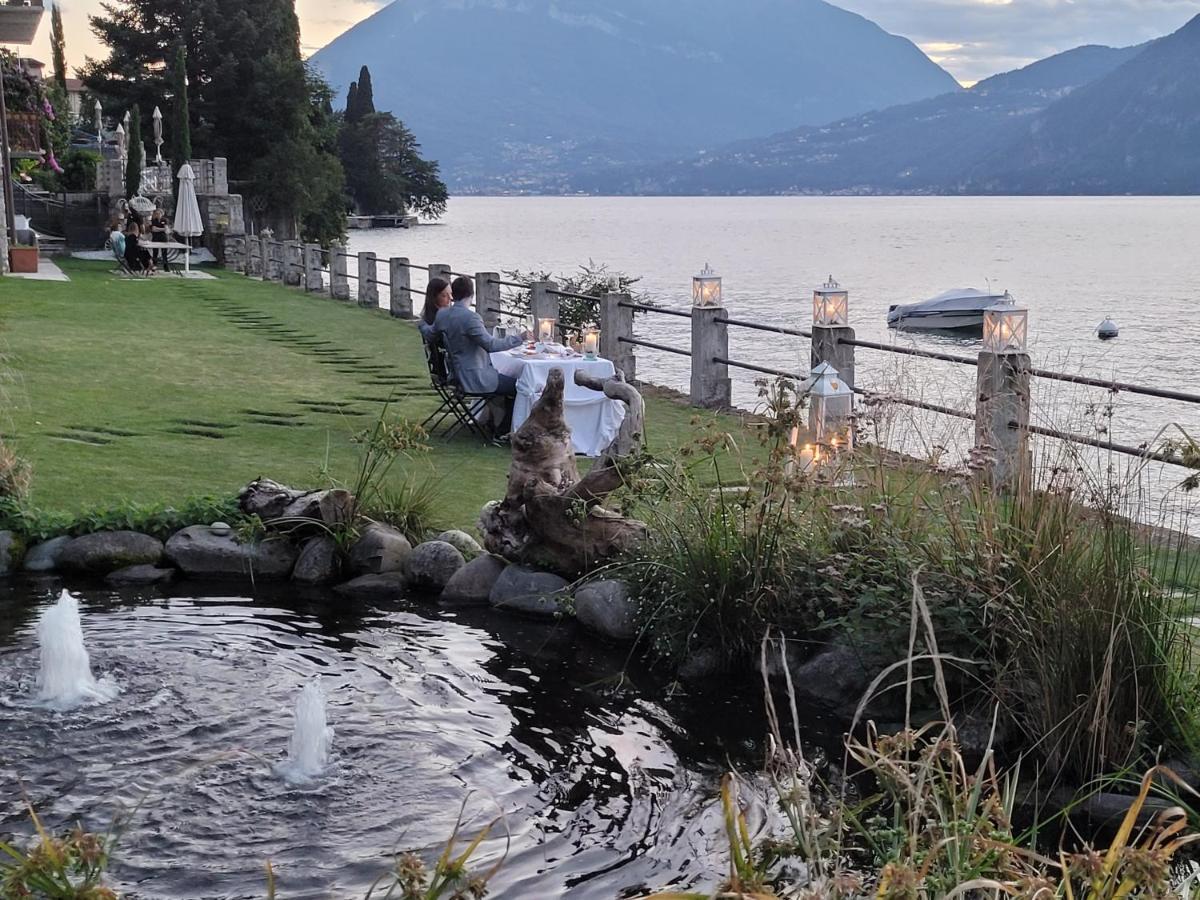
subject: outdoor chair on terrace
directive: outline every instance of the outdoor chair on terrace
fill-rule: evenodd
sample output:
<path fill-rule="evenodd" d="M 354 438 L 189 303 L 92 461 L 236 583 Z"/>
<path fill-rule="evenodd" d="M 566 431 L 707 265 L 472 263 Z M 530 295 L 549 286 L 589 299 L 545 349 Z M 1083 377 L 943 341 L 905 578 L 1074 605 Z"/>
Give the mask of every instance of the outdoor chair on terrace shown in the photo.
<path fill-rule="evenodd" d="M 464 393 L 454 379 L 449 355 L 439 335 L 430 340 L 423 342 L 432 388 L 441 401 L 440 406 L 422 423 L 422 427 L 432 436 L 446 424 L 445 437 L 451 438 L 464 429 L 483 440 L 488 440 L 488 436 L 475 417 L 486 403 L 486 396 Z"/>

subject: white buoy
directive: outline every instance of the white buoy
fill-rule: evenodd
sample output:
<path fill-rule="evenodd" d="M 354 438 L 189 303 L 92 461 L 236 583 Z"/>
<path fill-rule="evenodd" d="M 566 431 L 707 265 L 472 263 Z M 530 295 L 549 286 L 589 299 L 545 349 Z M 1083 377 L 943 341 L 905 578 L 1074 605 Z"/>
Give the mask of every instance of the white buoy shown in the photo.
<path fill-rule="evenodd" d="M 1110 318 L 1106 318 L 1096 329 L 1096 333 L 1101 340 L 1109 340 L 1117 337 L 1119 333 L 1118 325 Z"/>

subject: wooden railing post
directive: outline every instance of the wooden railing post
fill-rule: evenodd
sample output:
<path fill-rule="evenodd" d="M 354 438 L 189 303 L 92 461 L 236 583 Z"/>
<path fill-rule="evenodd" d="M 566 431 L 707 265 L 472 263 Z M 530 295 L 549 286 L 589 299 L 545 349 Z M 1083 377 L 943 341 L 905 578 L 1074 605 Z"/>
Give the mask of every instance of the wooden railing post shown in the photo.
<path fill-rule="evenodd" d="M 413 309 L 413 301 L 411 291 L 411 271 L 408 258 L 394 257 L 389 259 L 389 309 L 391 316 L 404 319 L 410 319 L 414 318 Z"/>
<path fill-rule="evenodd" d="M 321 247 L 317 244 L 306 244 L 304 250 L 304 287 L 307 292 L 319 292 L 324 290 L 323 268 L 321 256 Z"/>
<path fill-rule="evenodd" d="M 336 300 L 346 300 L 350 299 L 347 264 L 345 256 L 345 245 L 336 243 L 330 246 L 329 254 L 330 258 L 330 283 L 331 297 Z"/>
<path fill-rule="evenodd" d="M 377 279 L 377 260 L 375 252 L 362 251 L 357 254 L 358 264 L 357 293 L 358 304 L 363 307 L 378 308 L 379 301 Z"/>
<path fill-rule="evenodd" d="M 475 274 L 476 296 L 476 312 L 482 317 L 485 327 L 490 330 L 494 329 L 499 322 L 501 305 L 501 287 L 499 283 L 500 277 L 498 273 L 490 272 L 484 272 Z"/>
<path fill-rule="evenodd" d="M 633 345 L 623 342 L 634 338 L 634 310 L 620 305 L 632 303 L 631 298 L 629 294 L 607 293 L 600 300 L 600 355 L 612 361 L 616 370 L 624 375 L 626 381 L 633 382 L 636 376 L 636 358 Z"/>
<path fill-rule="evenodd" d="M 997 353 L 982 351 L 978 357 L 975 438 L 975 450 L 985 461 L 985 471 L 994 487 L 1006 490 L 1017 489 L 1027 484 L 1032 468 L 1029 446 L 1031 359 L 1026 353 Z"/>
<path fill-rule="evenodd" d="M 532 330 L 536 338 L 540 340 L 539 327 L 539 321 L 548 318 L 558 322 L 560 311 L 560 297 L 551 291 L 555 291 L 559 288 L 554 281 L 533 282 L 530 286 L 530 305 L 532 320 Z M 563 339 L 561 324 L 554 340 L 559 341 Z"/>
<path fill-rule="evenodd" d="M 855 346 L 844 342 L 856 338 L 853 328 L 842 326 L 824 326 L 814 325 L 812 329 L 811 350 L 811 368 L 815 368 L 822 363 L 827 363 L 835 369 L 845 384 L 853 388 L 855 384 Z M 808 373 L 800 373 L 803 377 L 807 377 Z"/>
<path fill-rule="evenodd" d="M 725 318 L 727 311 L 721 306 L 693 307 L 691 311 L 691 373 L 690 398 L 693 406 L 709 409 L 723 409 L 731 406 L 731 382 L 727 364 L 716 359 L 728 359 L 728 325 L 718 320 Z"/>

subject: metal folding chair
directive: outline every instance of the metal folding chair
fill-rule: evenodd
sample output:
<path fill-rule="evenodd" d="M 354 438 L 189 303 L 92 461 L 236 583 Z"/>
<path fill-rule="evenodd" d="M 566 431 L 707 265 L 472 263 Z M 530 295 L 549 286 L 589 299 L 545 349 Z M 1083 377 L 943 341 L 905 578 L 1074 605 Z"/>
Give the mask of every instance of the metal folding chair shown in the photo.
<path fill-rule="evenodd" d="M 444 425 L 448 425 L 444 437 L 451 438 L 464 429 L 486 442 L 490 438 L 476 419 L 476 415 L 486 403 L 487 396 L 464 393 L 454 379 L 449 355 L 439 335 L 423 343 L 432 387 L 441 402 L 439 407 L 422 423 L 422 427 L 432 436 Z"/>

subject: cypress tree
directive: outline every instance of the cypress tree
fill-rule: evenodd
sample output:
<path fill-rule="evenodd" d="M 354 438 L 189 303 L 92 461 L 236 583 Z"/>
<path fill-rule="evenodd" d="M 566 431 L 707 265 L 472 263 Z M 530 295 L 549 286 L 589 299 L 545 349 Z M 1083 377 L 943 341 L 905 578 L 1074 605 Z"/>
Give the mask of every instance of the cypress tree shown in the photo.
<path fill-rule="evenodd" d="M 192 157 L 187 70 L 187 54 L 185 46 L 179 45 L 171 73 L 171 89 L 173 97 L 169 151 L 172 165 L 175 172 Z"/>
<path fill-rule="evenodd" d="M 349 86 L 346 102 L 345 113 L 345 119 L 352 122 L 357 120 L 358 88 L 357 82 L 352 81 Z"/>
<path fill-rule="evenodd" d="M 356 118 L 360 119 L 376 112 L 373 100 L 373 89 L 371 75 L 367 66 L 362 65 L 358 81 L 357 102 L 357 113 Z"/>
<path fill-rule="evenodd" d="M 139 194 L 143 163 L 141 124 L 139 108 L 135 105 L 131 112 L 129 131 L 127 135 L 127 159 L 125 177 L 126 198 L 131 199 Z"/>
<path fill-rule="evenodd" d="M 65 41 L 60 4 L 55 2 L 51 15 L 51 37 L 53 77 L 63 91 L 66 92 L 66 85 L 67 73 L 65 57 Z"/>

